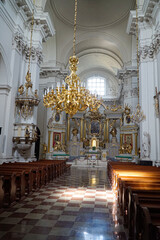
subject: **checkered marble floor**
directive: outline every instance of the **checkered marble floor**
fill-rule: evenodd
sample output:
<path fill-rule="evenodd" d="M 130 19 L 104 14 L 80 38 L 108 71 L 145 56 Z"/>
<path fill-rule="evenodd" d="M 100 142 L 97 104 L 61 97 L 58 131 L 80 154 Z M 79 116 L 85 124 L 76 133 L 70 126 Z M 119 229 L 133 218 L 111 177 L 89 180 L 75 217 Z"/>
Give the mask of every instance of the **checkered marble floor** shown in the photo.
<path fill-rule="evenodd" d="M 127 239 L 122 223 L 122 219 L 119 213 L 119 210 L 116 206 L 114 199 L 114 197 L 107 180 L 106 169 L 86 168 L 80 168 L 72 167 L 70 171 L 38 191 L 33 193 L 22 201 L 17 203 L 10 208 L 1 211 L 0 216 L 0 239 L 3 240 L 13 239 L 20 240 L 20 239 L 27 240 L 102 240 Z"/>

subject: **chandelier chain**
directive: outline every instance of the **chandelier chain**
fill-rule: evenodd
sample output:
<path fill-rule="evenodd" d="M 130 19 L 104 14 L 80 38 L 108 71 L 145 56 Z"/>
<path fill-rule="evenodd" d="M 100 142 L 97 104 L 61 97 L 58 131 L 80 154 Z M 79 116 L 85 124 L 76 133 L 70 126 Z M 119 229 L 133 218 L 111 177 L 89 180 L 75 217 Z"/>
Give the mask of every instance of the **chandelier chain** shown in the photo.
<path fill-rule="evenodd" d="M 75 56 L 75 52 L 76 38 L 76 30 L 77 24 L 76 26 L 77 14 L 77 0 L 75 0 L 75 9 L 74 22 L 74 33 L 73 46 L 73 56 Z"/>
<path fill-rule="evenodd" d="M 74 26 L 73 47 L 73 54 L 74 55 L 69 58 L 69 63 L 70 75 L 68 75 L 65 79 L 65 85 L 63 83 L 61 87 L 57 87 L 54 91 L 54 89 L 45 91 L 45 94 L 43 98 L 43 102 L 45 107 L 50 108 L 55 111 L 60 112 L 64 111 L 72 117 L 74 115 L 78 112 L 82 112 L 89 108 L 89 110 L 96 113 L 101 104 L 102 100 L 98 100 L 96 96 L 90 93 L 89 90 L 85 89 L 85 86 L 82 86 L 81 83 L 80 79 L 77 74 L 77 66 L 79 62 L 78 56 L 77 58 L 75 54 L 76 38 L 76 32 L 77 10 L 77 0 L 75 0 L 75 4 L 74 22 Z M 66 83 L 68 87 L 66 88 Z"/>
<path fill-rule="evenodd" d="M 29 55 L 29 61 L 28 68 L 28 72 L 30 72 L 30 68 L 31 58 L 32 42 L 33 33 L 34 19 L 34 12 L 35 0 L 33 0 L 33 8 L 32 13 L 31 28 L 30 42 Z"/>
<path fill-rule="evenodd" d="M 138 0 L 136 0 L 136 40 L 137 54 L 136 52 L 137 56 L 137 90 L 138 94 L 137 92 L 138 96 L 138 105 L 139 103 L 139 55 L 138 51 L 139 47 L 139 43 L 138 30 L 139 32 L 138 25 Z"/>

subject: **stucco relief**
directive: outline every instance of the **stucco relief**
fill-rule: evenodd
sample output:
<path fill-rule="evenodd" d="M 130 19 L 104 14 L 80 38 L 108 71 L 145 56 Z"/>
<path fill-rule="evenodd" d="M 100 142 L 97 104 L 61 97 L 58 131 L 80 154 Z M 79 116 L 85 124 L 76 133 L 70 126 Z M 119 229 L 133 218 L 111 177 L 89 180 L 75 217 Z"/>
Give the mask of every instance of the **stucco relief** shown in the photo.
<path fill-rule="evenodd" d="M 148 58 L 146 57 L 151 58 L 153 58 L 155 54 L 159 51 L 160 43 L 160 29 L 158 29 L 154 35 L 152 37 L 153 40 L 152 40 L 151 44 L 147 46 L 147 45 L 144 46 L 139 49 L 139 56 L 140 56 L 142 60 Z"/>
<path fill-rule="evenodd" d="M 18 50 L 21 54 L 24 54 L 26 59 L 28 60 L 29 58 L 29 46 L 24 39 L 24 37 L 18 32 L 13 35 L 12 44 L 12 46 Z M 31 52 L 31 56 L 33 60 L 36 60 L 36 57 L 39 64 L 42 63 L 43 60 L 42 53 L 41 49 L 39 48 L 32 47 Z"/>

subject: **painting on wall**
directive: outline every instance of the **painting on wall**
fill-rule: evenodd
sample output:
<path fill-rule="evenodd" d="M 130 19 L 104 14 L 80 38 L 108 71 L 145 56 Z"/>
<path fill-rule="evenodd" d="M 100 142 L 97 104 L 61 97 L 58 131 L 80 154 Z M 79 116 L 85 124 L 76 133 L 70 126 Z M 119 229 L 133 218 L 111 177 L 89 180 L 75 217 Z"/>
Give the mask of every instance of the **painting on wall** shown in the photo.
<path fill-rule="evenodd" d="M 96 120 L 93 120 L 91 123 L 91 134 L 100 134 L 100 122 Z"/>
<path fill-rule="evenodd" d="M 60 115 L 61 114 L 57 113 L 55 115 L 55 121 L 58 122 L 60 121 Z"/>
<path fill-rule="evenodd" d="M 53 148 L 54 146 L 57 141 L 61 141 L 61 133 L 57 132 L 53 132 Z"/>
<path fill-rule="evenodd" d="M 132 138 L 132 134 L 125 134 L 124 137 L 124 143 L 131 144 L 133 146 Z"/>

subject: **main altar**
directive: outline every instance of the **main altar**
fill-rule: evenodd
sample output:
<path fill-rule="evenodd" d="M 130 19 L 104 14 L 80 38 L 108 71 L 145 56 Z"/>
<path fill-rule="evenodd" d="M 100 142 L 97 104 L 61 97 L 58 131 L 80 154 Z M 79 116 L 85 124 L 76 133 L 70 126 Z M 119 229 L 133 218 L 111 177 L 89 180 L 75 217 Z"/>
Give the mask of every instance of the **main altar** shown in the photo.
<path fill-rule="evenodd" d="M 68 159 L 77 165 L 91 165 L 102 166 L 109 159 L 115 158 L 120 159 L 124 157 L 129 160 L 138 155 L 138 127 L 133 125 L 130 120 L 130 116 L 126 107 L 125 109 L 121 106 L 111 105 L 110 107 L 103 109 L 102 107 L 99 111 L 93 112 L 88 111 L 76 113 L 72 118 L 68 114 L 66 117 L 66 121 L 59 121 L 58 124 L 51 119 L 48 125 L 49 130 L 48 133 L 48 151 L 46 155 L 51 158 L 57 158 L 58 154 L 61 158 L 65 153 Z M 57 125 L 59 128 L 57 131 Z M 56 131 L 54 130 L 56 127 Z"/>

